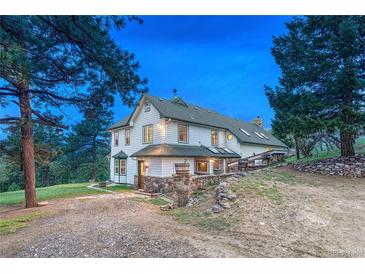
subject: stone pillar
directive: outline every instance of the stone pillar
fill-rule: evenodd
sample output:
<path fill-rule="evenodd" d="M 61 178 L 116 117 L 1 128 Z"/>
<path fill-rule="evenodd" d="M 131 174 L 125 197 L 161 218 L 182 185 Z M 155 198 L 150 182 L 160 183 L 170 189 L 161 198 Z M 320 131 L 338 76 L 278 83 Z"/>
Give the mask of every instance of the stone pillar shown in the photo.
<path fill-rule="evenodd" d="M 192 175 L 190 174 L 174 174 L 173 177 L 173 185 L 174 189 L 173 194 L 172 196 L 174 201 L 174 205 L 177 207 L 182 207 L 186 205 L 190 196 L 192 193 Z"/>

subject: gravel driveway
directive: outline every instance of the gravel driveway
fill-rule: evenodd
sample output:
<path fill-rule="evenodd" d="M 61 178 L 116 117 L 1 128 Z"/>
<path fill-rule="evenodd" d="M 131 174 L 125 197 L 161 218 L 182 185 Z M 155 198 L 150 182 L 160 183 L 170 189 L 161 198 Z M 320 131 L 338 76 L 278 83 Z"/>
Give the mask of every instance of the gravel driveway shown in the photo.
<path fill-rule="evenodd" d="M 32 221 L 27 227 L 19 229 L 16 233 L 1 236 L 0 257 L 318 257 L 365 257 L 365 180 L 359 180 L 294 173 L 301 178 L 314 183 L 277 184 L 277 188 L 285 194 L 285 204 L 278 206 L 264 198 L 245 191 L 241 193 L 235 205 L 222 213 L 221 217 L 233 224 L 227 229 L 202 229 L 189 224 L 178 223 L 175 218 L 160 212 L 159 207 L 155 206 L 132 193 L 122 193 L 99 195 L 85 199 L 73 198 L 53 200 L 46 206 L 32 209 L 8 208 L 0 208 L 0 218 L 22 215 L 39 211 L 48 215 Z M 199 213 L 199 208 L 189 209 L 193 213 Z M 206 206 L 211 206 L 208 198 Z"/>

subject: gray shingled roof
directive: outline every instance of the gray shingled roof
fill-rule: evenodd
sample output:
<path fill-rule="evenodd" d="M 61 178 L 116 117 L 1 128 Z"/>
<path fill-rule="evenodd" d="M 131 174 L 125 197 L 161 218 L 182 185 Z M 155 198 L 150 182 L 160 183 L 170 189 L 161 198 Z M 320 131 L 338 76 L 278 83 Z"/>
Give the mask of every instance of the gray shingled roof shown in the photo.
<path fill-rule="evenodd" d="M 221 148 L 214 148 L 219 149 L 218 153 L 215 153 L 208 148 L 204 146 L 179 145 L 162 144 L 156 145 L 150 145 L 142 149 L 131 155 L 131 157 L 204 157 L 227 158 L 240 158 L 240 155 L 234 152 L 229 152 L 225 151 Z"/>
<path fill-rule="evenodd" d="M 124 159 L 128 158 L 127 154 L 125 154 L 122 150 L 113 156 L 111 157 L 118 159 Z"/>
<path fill-rule="evenodd" d="M 110 130 L 117 128 L 123 127 L 128 125 L 129 123 L 129 119 L 131 115 L 132 114 L 125 116 L 123 119 L 112 125 L 107 129 Z"/>
<path fill-rule="evenodd" d="M 161 117 L 169 118 L 187 122 L 219 128 L 226 129 L 233 133 L 241 143 L 247 143 L 286 147 L 286 145 L 271 134 L 255 124 L 246 122 L 242 120 L 228 117 L 220 114 L 214 111 L 186 103 L 179 97 L 171 100 L 162 99 L 162 98 L 146 94 L 144 95 L 160 113 Z M 111 127 L 111 129 L 114 128 L 124 126 L 126 116 L 124 119 Z M 267 138 L 261 138 L 254 133 L 256 132 L 263 133 Z M 241 129 L 245 130 L 249 135 L 245 134 Z"/>

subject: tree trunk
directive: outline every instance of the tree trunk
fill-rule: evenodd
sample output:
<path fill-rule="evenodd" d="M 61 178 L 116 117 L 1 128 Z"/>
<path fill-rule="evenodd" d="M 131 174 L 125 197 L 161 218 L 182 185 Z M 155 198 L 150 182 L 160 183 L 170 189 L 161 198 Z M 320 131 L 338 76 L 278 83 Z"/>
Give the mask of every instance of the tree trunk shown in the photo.
<path fill-rule="evenodd" d="M 37 205 L 35 185 L 35 167 L 34 150 L 34 146 L 32 124 L 32 115 L 31 111 L 30 98 L 29 94 L 28 87 L 25 87 L 21 92 L 19 99 L 21 118 L 21 122 L 20 124 L 22 141 L 23 161 L 23 169 L 25 188 L 25 204 L 26 208 L 38 206 Z"/>
<path fill-rule="evenodd" d="M 340 133 L 341 139 L 341 156 L 353 156 L 355 155 L 354 146 L 354 139 L 353 134 L 346 132 L 342 132 Z"/>
<path fill-rule="evenodd" d="M 298 137 L 294 137 L 295 144 L 296 158 L 298 161 L 300 158 L 300 150 L 299 141 Z"/>
<path fill-rule="evenodd" d="M 93 163 L 92 178 L 93 182 L 96 182 L 97 176 L 97 159 L 96 142 L 96 137 L 94 137 L 93 144 Z"/>

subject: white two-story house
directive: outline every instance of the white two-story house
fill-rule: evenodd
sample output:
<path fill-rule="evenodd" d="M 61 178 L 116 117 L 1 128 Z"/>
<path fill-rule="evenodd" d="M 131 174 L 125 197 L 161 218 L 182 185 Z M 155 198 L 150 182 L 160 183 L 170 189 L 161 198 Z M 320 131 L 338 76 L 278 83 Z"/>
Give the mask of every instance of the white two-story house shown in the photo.
<path fill-rule="evenodd" d="M 286 145 L 259 126 L 253 123 L 247 123 L 241 120 L 227 117 L 208 109 L 186 103 L 182 98 L 176 96 L 170 100 L 144 94 L 139 101 L 132 114 L 113 125 L 108 129 L 112 133 L 111 150 L 110 175 L 111 180 L 117 183 L 135 184 L 135 176 L 138 176 L 138 188 L 143 188 L 143 176 L 168 177 L 175 173 L 175 163 L 189 163 L 190 174 L 204 174 L 225 173 L 228 160 L 242 158 L 274 149 L 285 149 Z"/>

